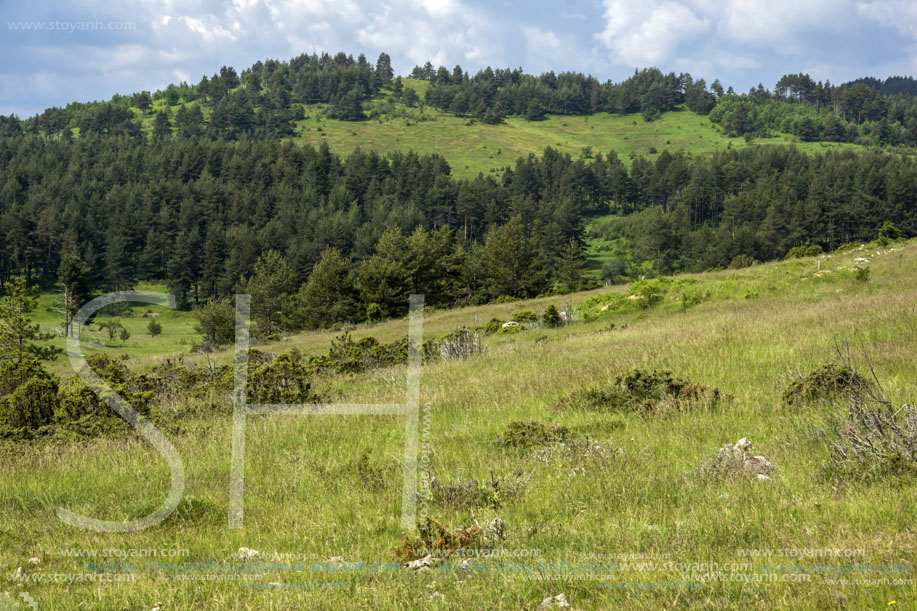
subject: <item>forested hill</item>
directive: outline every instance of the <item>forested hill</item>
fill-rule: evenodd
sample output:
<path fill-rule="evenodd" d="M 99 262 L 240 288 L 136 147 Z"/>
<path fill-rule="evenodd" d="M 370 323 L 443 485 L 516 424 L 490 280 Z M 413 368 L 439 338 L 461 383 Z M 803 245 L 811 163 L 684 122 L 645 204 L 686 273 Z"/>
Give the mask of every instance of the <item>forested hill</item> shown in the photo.
<path fill-rule="evenodd" d="M 19 275 L 50 288 L 60 282 L 76 303 L 98 290 L 124 290 L 140 280 L 166 280 L 182 307 L 192 307 L 241 289 L 253 274 L 278 278 L 277 295 L 300 294 L 315 307 L 287 308 L 289 329 L 401 314 L 410 292 L 425 292 L 429 305 L 446 306 L 580 289 L 597 280 L 585 274 L 586 222 L 605 214 L 616 218 L 593 224 L 590 237 L 611 241 L 626 252 L 605 274 L 609 280 L 704 269 L 783 257 L 790 248 L 808 245 L 831 249 L 850 241 L 874 238 L 879 225 L 893 221 L 907 237 L 916 234 L 917 169 L 910 146 L 917 131 L 917 106 L 909 95 L 886 96 L 864 83 L 835 87 L 798 75 L 783 76 L 772 93 L 762 87 L 741 96 L 687 76 L 645 70 L 616 85 L 578 74 L 530 76 L 519 71 L 416 68 L 411 81 L 395 78 L 385 54 L 374 64 L 342 54 L 258 63 L 240 74 L 228 67 L 196 84 L 49 111 L 26 120 L 0 120 L 0 281 Z M 443 155 L 355 150 L 345 157 L 326 144 L 311 146 L 294 137 L 305 113 L 328 115 L 340 124 L 355 125 L 368 113 L 410 112 L 422 105 L 437 106 L 464 117 L 461 129 L 509 121 L 538 125 L 545 114 L 640 113 L 644 116 L 621 118 L 635 126 L 667 121 L 665 111 L 687 107 L 676 115 L 719 124 L 724 132 L 747 135 L 742 148 L 696 155 L 694 150 L 630 150 L 627 156 L 585 147 L 577 156 L 557 150 L 548 140 L 537 154 L 506 161 L 486 175 L 458 178 Z M 797 139 L 836 138 L 863 145 L 834 150 L 753 144 L 774 129 L 798 133 Z"/>
<path fill-rule="evenodd" d="M 621 115 L 640 113 L 648 122 L 678 107 L 709 117 L 731 135 L 762 139 L 778 133 L 792 134 L 803 141 L 823 141 L 913 147 L 917 142 L 917 108 L 913 79 L 894 77 L 883 81 L 867 78 L 838 86 L 814 80 L 805 74 L 782 75 L 771 91 L 761 84 L 741 96 L 718 81 L 709 84 L 688 74 L 664 73 L 654 68 L 639 71 L 621 83 L 602 82 L 591 76 L 573 72 L 530 75 L 519 69 L 484 69 L 473 75 L 459 67 L 434 69 L 432 63 L 416 67 L 410 77 L 424 87 L 407 86 L 404 79 L 394 76 L 389 55 L 382 53 L 374 64 L 361 55 L 356 59 L 343 53 L 300 56 L 286 62 L 271 60 L 258 62 L 240 73 L 228 66 L 194 84 L 183 83 L 158 91 L 115 96 L 107 103 L 73 103 L 64 108 L 51 108 L 24 121 L 8 116 L 0 119 L 0 136 L 28 133 L 70 137 L 74 133 L 137 136 L 145 129 L 155 137 L 206 137 L 230 140 L 246 137 L 291 137 L 301 132 L 306 116 L 317 112 L 332 119 L 352 122 L 411 114 L 408 110 L 424 104 L 457 116 L 495 125 L 512 116 L 538 122 L 549 114 L 573 116 L 604 112 Z"/>

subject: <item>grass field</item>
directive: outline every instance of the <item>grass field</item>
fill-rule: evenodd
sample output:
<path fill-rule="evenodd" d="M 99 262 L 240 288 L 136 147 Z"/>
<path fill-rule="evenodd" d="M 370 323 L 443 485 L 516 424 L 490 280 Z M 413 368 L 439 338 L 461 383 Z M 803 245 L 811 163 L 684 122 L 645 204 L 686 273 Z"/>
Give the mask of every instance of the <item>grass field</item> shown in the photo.
<path fill-rule="evenodd" d="M 168 488 L 168 468 L 155 451 L 140 439 L 100 439 L 72 445 L 0 445 L 0 571 L 21 577 L 3 585 L 13 598 L 27 591 L 43 609 L 367 609 L 535 609 L 543 598 L 563 593 L 576 609 L 741 608 L 745 609 L 916 608 L 917 497 L 912 480 L 885 479 L 869 484 L 825 481 L 819 474 L 832 439 L 831 421 L 847 412 L 844 405 L 817 404 L 787 407 L 780 397 L 793 376 L 837 358 L 836 345 L 849 341 L 861 366 L 868 355 L 895 405 L 915 399 L 914 337 L 917 332 L 917 242 L 902 247 L 864 250 L 686 277 L 653 308 L 625 307 L 630 290 L 619 286 L 563 297 L 427 313 L 423 322 L 426 336 L 572 300 L 597 318 L 592 322 L 489 336 L 484 355 L 463 361 L 431 363 L 423 368 L 421 446 L 439 483 L 525 481 L 525 486 L 501 487 L 487 502 L 429 503 L 429 516 L 453 528 L 503 520 L 505 537 L 482 545 L 465 572 L 437 566 L 428 571 L 358 569 L 331 571 L 316 562 L 392 562 L 405 534 L 399 526 L 405 422 L 396 416 L 251 417 L 248 421 L 244 528 L 227 528 L 231 416 L 190 417 L 172 438 L 186 465 L 185 499 L 177 512 L 155 527 L 129 535 L 76 530 L 57 521 L 57 506 L 104 519 L 138 518 L 158 507 Z M 658 415 L 577 410 L 555 406 L 570 393 L 608 380 L 633 368 L 670 370 L 680 377 L 719 388 L 726 397 L 718 406 Z M 575 435 L 588 435 L 604 449 L 585 453 L 542 453 L 502 447 L 496 441 L 512 421 L 532 421 L 568 427 Z M 771 481 L 711 481 L 698 475 L 697 467 L 718 449 L 745 436 L 775 466 Z M 404 366 L 325 381 L 325 390 L 335 402 L 401 402 L 404 396 Z M 261 559 L 302 560 L 300 571 L 277 566 L 251 574 L 255 588 L 237 578 L 247 570 L 233 559 L 242 547 L 259 550 Z M 264 348 L 277 353 L 297 348 L 310 355 L 326 350 L 333 333 L 302 334 Z M 353 331 L 389 342 L 407 332 L 405 319 Z M 128 363 L 139 368 L 163 357 L 152 344 L 137 346 Z M 102 567 L 107 582 L 87 583 L 74 576 L 98 571 L 95 560 L 137 562 Z M 162 318 L 166 338 L 186 337 L 186 318 Z M 856 257 L 870 258 L 870 280 L 857 280 L 852 268 Z M 537 562 L 563 563 L 533 576 Z M 878 565 L 900 567 L 896 574 L 874 572 Z M 688 290 L 695 299 L 685 308 L 679 296 Z"/>

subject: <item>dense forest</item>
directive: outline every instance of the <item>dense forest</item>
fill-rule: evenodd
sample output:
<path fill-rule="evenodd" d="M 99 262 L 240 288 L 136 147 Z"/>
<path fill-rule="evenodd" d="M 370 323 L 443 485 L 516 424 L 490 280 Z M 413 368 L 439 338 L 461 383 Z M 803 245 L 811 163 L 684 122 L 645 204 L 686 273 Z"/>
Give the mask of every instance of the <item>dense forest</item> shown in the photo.
<path fill-rule="evenodd" d="M 695 158 L 664 152 L 653 162 L 637 157 L 629 170 L 614 154 L 585 161 L 547 149 L 542 157 L 521 159 L 501 176 L 456 181 L 442 157 L 398 153 L 383 157 L 371 152 L 356 152 L 344 160 L 328 150 L 273 140 L 213 141 L 205 138 L 157 140 L 92 135 L 70 140 L 26 136 L 0 140 L 0 236 L 0 278 L 24 275 L 32 282 L 54 284 L 64 260 L 75 258 L 91 286 L 122 291 L 140 279 L 167 279 L 184 308 L 235 291 L 267 252 L 280 253 L 289 269 L 289 292 L 306 283 L 323 254 L 338 261 L 343 283 L 361 306 L 348 314 L 359 318 L 368 306 L 387 316 L 401 310 L 410 291 L 427 292 L 429 304 L 443 306 L 580 288 L 583 281 L 583 219 L 613 212 L 629 218 L 621 233 L 661 273 L 725 266 L 739 253 L 761 260 L 783 256 L 790 247 L 810 243 L 832 248 L 849 241 L 873 237 L 881 221 L 894 221 L 907 236 L 917 233 L 917 166 L 912 158 L 877 152 L 833 152 L 811 156 L 790 147 L 765 146 Z"/>

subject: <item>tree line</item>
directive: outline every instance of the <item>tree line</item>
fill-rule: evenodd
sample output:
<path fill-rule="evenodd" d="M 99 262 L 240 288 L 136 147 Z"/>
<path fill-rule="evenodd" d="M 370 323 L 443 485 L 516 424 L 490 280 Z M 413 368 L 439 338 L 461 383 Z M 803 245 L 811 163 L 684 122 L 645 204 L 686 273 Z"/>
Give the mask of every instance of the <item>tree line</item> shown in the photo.
<path fill-rule="evenodd" d="M 698 157 L 664 151 L 655 161 L 636 156 L 629 168 L 613 153 L 584 160 L 547 148 L 541 157 L 522 158 L 500 175 L 457 180 L 441 156 L 356 151 L 345 159 L 322 147 L 269 140 L 212 141 L 206 138 L 161 140 L 87 135 L 74 141 L 27 136 L 0 140 L 0 281 L 23 275 L 30 285 L 61 286 L 74 308 L 92 291 L 122 291 L 142 280 L 166 280 L 184 308 L 234 293 L 252 278 L 260 261 L 286 266 L 283 294 L 297 293 L 320 268 L 334 290 L 314 288 L 315 293 L 350 295 L 347 318 L 381 317 L 400 312 L 410 291 L 425 292 L 431 305 L 441 307 L 583 287 L 585 251 L 584 219 L 609 213 L 622 217 L 614 236 L 627 238 L 636 260 L 652 262 L 656 274 L 724 266 L 739 252 L 763 261 L 782 256 L 788 248 L 811 242 L 829 248 L 874 234 L 878 221 L 894 221 L 907 236 L 916 234 L 917 172 L 912 158 L 878 152 L 831 152 L 809 156 L 791 147 L 757 147 Z"/>
<path fill-rule="evenodd" d="M 527 74 L 520 69 L 485 68 L 472 75 L 460 66 L 435 68 L 430 62 L 414 68 L 410 77 L 430 82 L 422 100 L 394 74 L 389 54 L 381 53 L 376 61 L 341 53 L 301 55 L 286 62 L 271 60 L 256 63 L 240 73 L 228 66 L 194 84 L 170 85 L 162 91 L 117 95 L 107 102 L 73 103 L 63 108 L 51 108 L 22 122 L 15 117 L 0 117 L 0 137 L 28 133 L 69 138 L 75 133 L 139 137 L 142 117 L 150 117 L 155 102 L 163 101 L 167 108 L 154 112 L 152 133 L 156 138 L 206 136 L 213 139 L 278 138 L 293 136 L 295 121 L 302 119 L 311 104 L 327 104 L 328 117 L 348 121 L 364 120 L 363 103 L 381 95 L 411 106 L 422 102 L 450 113 L 494 124 L 512 115 L 538 122 L 549 114 L 582 115 L 605 111 L 616 114 L 641 113 L 647 121 L 681 106 L 707 116 L 733 136 L 768 137 L 774 132 L 794 134 L 804 141 L 826 141 L 905 146 L 917 146 L 917 90 L 911 77 L 866 78 L 836 86 L 801 74 L 784 74 L 770 91 L 761 84 L 741 95 L 716 80 L 710 84 L 687 73 L 665 73 L 655 68 L 640 70 L 621 82 L 604 81 L 578 72 Z"/>

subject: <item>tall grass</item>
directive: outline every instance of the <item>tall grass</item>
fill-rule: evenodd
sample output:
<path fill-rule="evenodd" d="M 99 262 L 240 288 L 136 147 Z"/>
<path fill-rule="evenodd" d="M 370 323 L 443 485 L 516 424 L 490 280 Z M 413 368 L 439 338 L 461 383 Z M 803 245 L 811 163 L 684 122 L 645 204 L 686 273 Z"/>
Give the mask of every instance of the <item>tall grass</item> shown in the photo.
<path fill-rule="evenodd" d="M 890 401 L 898 405 L 914 398 L 913 338 L 917 327 L 917 245 L 872 258 L 869 282 L 847 277 L 855 255 L 824 257 L 818 278 L 814 258 L 695 276 L 712 297 L 685 310 L 671 298 L 652 308 L 610 315 L 591 322 L 489 337 L 487 350 L 475 358 L 433 362 L 424 366 L 420 398 L 429 411 L 429 433 L 421 436 L 433 472 L 440 482 L 525 480 L 524 491 L 493 503 L 429 503 L 429 517 L 454 528 L 503 520 L 506 539 L 485 544 L 488 549 L 539 550 L 538 557 L 496 557 L 492 560 L 585 562 L 620 553 L 655 559 L 657 566 L 620 564 L 614 572 L 539 580 L 515 573 L 270 571 L 258 583 L 347 583 L 347 589 L 253 590 L 238 581 L 185 580 L 163 572 L 137 575 L 135 583 L 72 584 L 6 583 L 4 590 L 31 592 L 42 608 L 169 609 L 405 609 L 530 609 L 560 592 L 578 609 L 741 608 L 875 608 L 914 603 L 917 586 L 893 583 L 910 575 L 846 575 L 871 581 L 838 585 L 822 574 L 747 583 L 779 565 L 913 564 L 917 533 L 917 512 L 913 484 L 887 478 L 842 487 L 817 476 L 833 445 L 831 423 L 847 406 L 822 404 L 787 407 L 781 398 L 795 371 L 810 371 L 833 357 L 838 339 L 866 347 Z M 247 429 L 245 520 L 241 530 L 227 528 L 230 417 L 194 417 L 170 434 L 187 467 L 184 509 L 158 526 L 134 534 L 105 534 L 71 529 L 56 519 L 57 506 L 105 519 L 132 519 L 155 509 L 169 487 L 167 466 L 145 442 L 137 439 L 100 439 L 76 445 L 5 445 L 0 456 L 0 564 L 7 575 L 22 567 L 26 574 L 85 573 L 85 560 L 65 556 L 68 549 L 184 548 L 192 561 L 229 560 L 243 547 L 319 560 L 391 561 L 405 534 L 399 527 L 404 421 L 396 416 L 251 417 Z M 573 391 L 609 381 L 632 369 L 668 369 L 681 378 L 721 389 L 725 397 L 717 409 L 654 414 L 562 409 L 554 406 Z M 610 450 L 595 456 L 522 451 L 499 444 L 508 426 L 517 421 L 562 426 Z M 696 468 L 719 448 L 746 436 L 775 467 L 769 483 L 699 478 Z M 377 403 L 403 401 L 404 367 L 330 379 L 334 400 Z M 434 335 L 570 300 L 562 297 L 428 314 L 424 332 Z M 332 334 L 305 334 L 266 348 L 277 353 L 296 347 L 307 354 L 325 350 Z M 390 342 L 406 333 L 403 319 L 353 332 Z M 855 557 L 790 557 L 785 550 L 863 550 Z M 695 580 L 687 563 L 709 563 L 692 571 L 708 577 L 699 589 L 680 589 L 679 584 Z M 596 295 L 625 293 L 623 286 L 575 296 L 578 303 Z M 774 550 L 772 557 L 752 556 L 746 550 Z M 136 367 L 155 360 L 153 356 L 134 359 Z"/>

